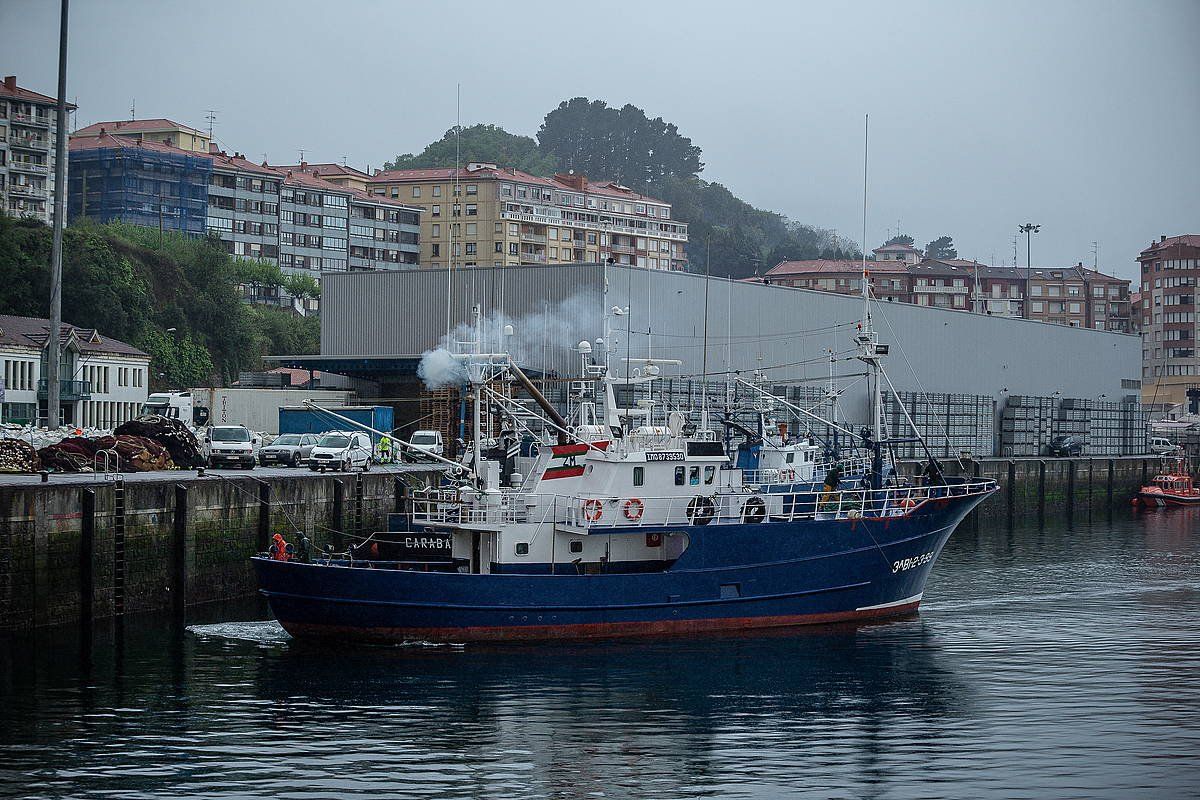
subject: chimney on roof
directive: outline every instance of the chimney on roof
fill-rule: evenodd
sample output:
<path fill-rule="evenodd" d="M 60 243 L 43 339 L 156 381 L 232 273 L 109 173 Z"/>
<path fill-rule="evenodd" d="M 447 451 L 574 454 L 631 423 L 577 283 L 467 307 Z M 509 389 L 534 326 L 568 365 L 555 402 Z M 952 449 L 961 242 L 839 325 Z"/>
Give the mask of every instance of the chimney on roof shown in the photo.
<path fill-rule="evenodd" d="M 107 134 L 105 127 L 101 127 L 99 133 L 102 136 Z"/>
<path fill-rule="evenodd" d="M 1167 237 L 1164 235 L 1160 235 L 1160 243 L 1165 242 L 1165 241 Z"/>
<path fill-rule="evenodd" d="M 307 170 L 308 166 L 307 162 L 302 160 L 300 163 L 300 170 L 303 171 Z"/>
<path fill-rule="evenodd" d="M 4 78 L 4 84 L 5 88 L 11 91 L 16 90 L 17 87 L 16 82 L 16 75 L 9 75 Z"/>

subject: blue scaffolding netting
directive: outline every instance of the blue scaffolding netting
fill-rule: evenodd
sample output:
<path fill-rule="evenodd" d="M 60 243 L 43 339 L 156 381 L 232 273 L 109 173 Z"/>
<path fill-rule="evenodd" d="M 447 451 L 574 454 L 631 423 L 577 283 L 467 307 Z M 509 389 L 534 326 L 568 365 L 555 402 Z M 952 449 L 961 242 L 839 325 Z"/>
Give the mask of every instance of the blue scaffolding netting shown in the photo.
<path fill-rule="evenodd" d="M 71 220 L 83 216 L 104 222 L 119 221 L 150 227 L 160 226 L 192 235 L 205 235 L 209 185 L 212 168 L 211 160 L 203 157 L 132 147 L 98 148 L 71 152 L 69 159 L 68 215 Z"/>

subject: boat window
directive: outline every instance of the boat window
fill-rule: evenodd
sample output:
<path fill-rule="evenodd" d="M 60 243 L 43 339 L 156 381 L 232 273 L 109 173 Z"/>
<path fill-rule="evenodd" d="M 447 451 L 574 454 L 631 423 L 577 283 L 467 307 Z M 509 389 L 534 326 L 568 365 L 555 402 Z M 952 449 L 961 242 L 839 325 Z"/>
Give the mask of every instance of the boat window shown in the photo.
<path fill-rule="evenodd" d="M 804 456 L 804 460 L 807 462 L 811 462 L 813 459 L 813 451 L 805 451 Z"/>
<path fill-rule="evenodd" d="M 705 485 L 709 485 L 713 484 L 715 477 L 715 466 L 704 466 L 704 481 Z"/>
<path fill-rule="evenodd" d="M 644 485 L 644 467 L 636 466 L 633 471 L 633 484 L 635 487 Z"/>
<path fill-rule="evenodd" d="M 571 553 L 581 553 L 583 549 L 583 541 L 574 540 L 569 543 L 569 549 Z"/>
<path fill-rule="evenodd" d="M 529 544 L 524 542 L 520 542 L 515 544 L 515 551 L 516 555 L 529 555 Z"/>
<path fill-rule="evenodd" d="M 698 466 L 689 467 L 689 484 L 693 486 L 698 486 L 700 483 L 700 472 Z"/>
<path fill-rule="evenodd" d="M 676 466 L 675 471 L 674 482 L 676 486 L 681 486 L 685 485 L 685 467 L 681 466 Z"/>
<path fill-rule="evenodd" d="M 786 456 L 786 463 L 794 463 L 794 458 L 795 452 L 788 452 Z"/>

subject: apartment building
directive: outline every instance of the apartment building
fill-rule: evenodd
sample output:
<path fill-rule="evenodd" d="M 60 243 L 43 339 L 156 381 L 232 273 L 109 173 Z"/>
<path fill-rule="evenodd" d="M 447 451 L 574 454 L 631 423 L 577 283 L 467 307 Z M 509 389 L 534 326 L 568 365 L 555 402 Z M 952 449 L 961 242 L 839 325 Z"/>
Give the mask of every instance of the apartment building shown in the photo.
<path fill-rule="evenodd" d="M 861 295 L 862 262 L 858 260 L 819 259 L 810 261 L 790 261 L 780 263 L 761 278 L 761 282 L 769 284 L 826 291 L 840 294 Z M 912 281 L 904 262 L 898 259 L 890 261 L 867 261 L 868 279 L 873 295 L 879 299 L 891 302 L 912 303 Z"/>
<path fill-rule="evenodd" d="M 149 355 L 130 345 L 111 338 L 94 329 L 87 329 L 65 324 L 61 326 L 60 401 L 62 423 L 110 429 L 137 416 L 147 397 L 149 381 Z M 50 324 L 46 319 L 0 315 L 0 367 L 4 390 L 0 404 L 0 421 L 26 424 L 45 421 L 48 383 L 45 377 Z"/>
<path fill-rule="evenodd" d="M 911 245 L 902 243 L 892 243 L 883 245 L 872 250 L 876 261 L 899 261 L 906 264 L 917 264 L 923 260 L 923 254 L 921 250 Z"/>
<path fill-rule="evenodd" d="M 56 119 L 57 99 L 18 86 L 16 76 L 6 76 L 0 86 L 0 211 L 13 216 L 34 218 L 51 225 L 53 219 L 55 178 Z M 76 106 L 68 104 L 67 108 L 72 111 Z"/>
<path fill-rule="evenodd" d="M 153 119 L 114 120 L 94 123 L 71 133 L 71 137 L 91 137 L 105 133 L 116 136 L 121 136 L 168 145 L 190 153 L 209 154 L 211 147 L 211 138 L 206 132 L 166 119 Z"/>
<path fill-rule="evenodd" d="M 1197 284 L 1200 279 L 1200 234 L 1167 237 L 1163 236 L 1140 253 L 1140 319 L 1143 353 L 1142 397 L 1144 402 L 1165 403 L 1185 403 L 1189 389 L 1200 389 L 1200 363 L 1196 343 L 1200 331 L 1197 327 L 1196 304 Z"/>
<path fill-rule="evenodd" d="M 460 266 L 591 263 L 606 260 L 656 269 L 683 269 L 686 265 L 687 224 L 674 221 L 670 205 L 610 181 L 596 182 L 572 173 L 543 178 L 496 164 L 472 163 L 465 168 L 393 170 L 377 172 L 368 182 L 370 193 L 422 207 L 421 263 L 432 268 L 452 263 Z"/>
<path fill-rule="evenodd" d="M 277 263 L 280 251 L 279 236 L 281 174 L 272 169 L 252 162 L 239 153 L 227 154 L 223 150 L 209 153 L 212 169 L 208 190 L 206 230 L 222 239 L 231 255 Z"/>
<path fill-rule="evenodd" d="M 886 245 L 874 250 L 875 260 L 866 262 L 873 294 L 877 299 L 1009 317 L 1025 317 L 1050 323 L 1128 333 L 1135 331 L 1128 281 L 1085 268 L 1081 263 L 1063 269 L 995 267 L 964 259 L 925 259 L 915 263 L 911 260 L 921 252 L 907 245 Z M 860 293 L 861 261 L 818 259 L 782 262 L 754 281 L 845 294 Z"/>
<path fill-rule="evenodd" d="M 371 176 L 366 173 L 343 164 L 331 163 L 314 163 L 303 162 L 293 165 L 274 165 L 275 169 L 284 171 L 305 172 L 324 179 L 332 184 L 361 191 L 366 191 Z"/>
<path fill-rule="evenodd" d="M 191 235 L 203 235 L 206 230 L 209 186 L 213 167 L 212 158 L 157 141 L 140 139 L 135 136 L 115 136 L 101 128 L 93 135 L 75 135 L 69 140 L 68 219 L 86 217 L 105 222 L 115 221 L 182 232 Z"/>

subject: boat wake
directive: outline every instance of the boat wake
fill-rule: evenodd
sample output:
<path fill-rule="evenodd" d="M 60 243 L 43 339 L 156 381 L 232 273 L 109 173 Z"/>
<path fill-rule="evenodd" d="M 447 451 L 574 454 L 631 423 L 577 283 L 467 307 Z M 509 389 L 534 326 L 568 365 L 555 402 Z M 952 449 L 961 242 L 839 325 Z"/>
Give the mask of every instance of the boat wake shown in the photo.
<path fill-rule="evenodd" d="M 292 638 L 276 620 L 265 620 L 263 621 L 244 621 L 188 626 L 186 630 L 193 635 L 205 639 L 218 639 L 244 641 L 264 645 L 272 645 L 290 642 Z"/>

